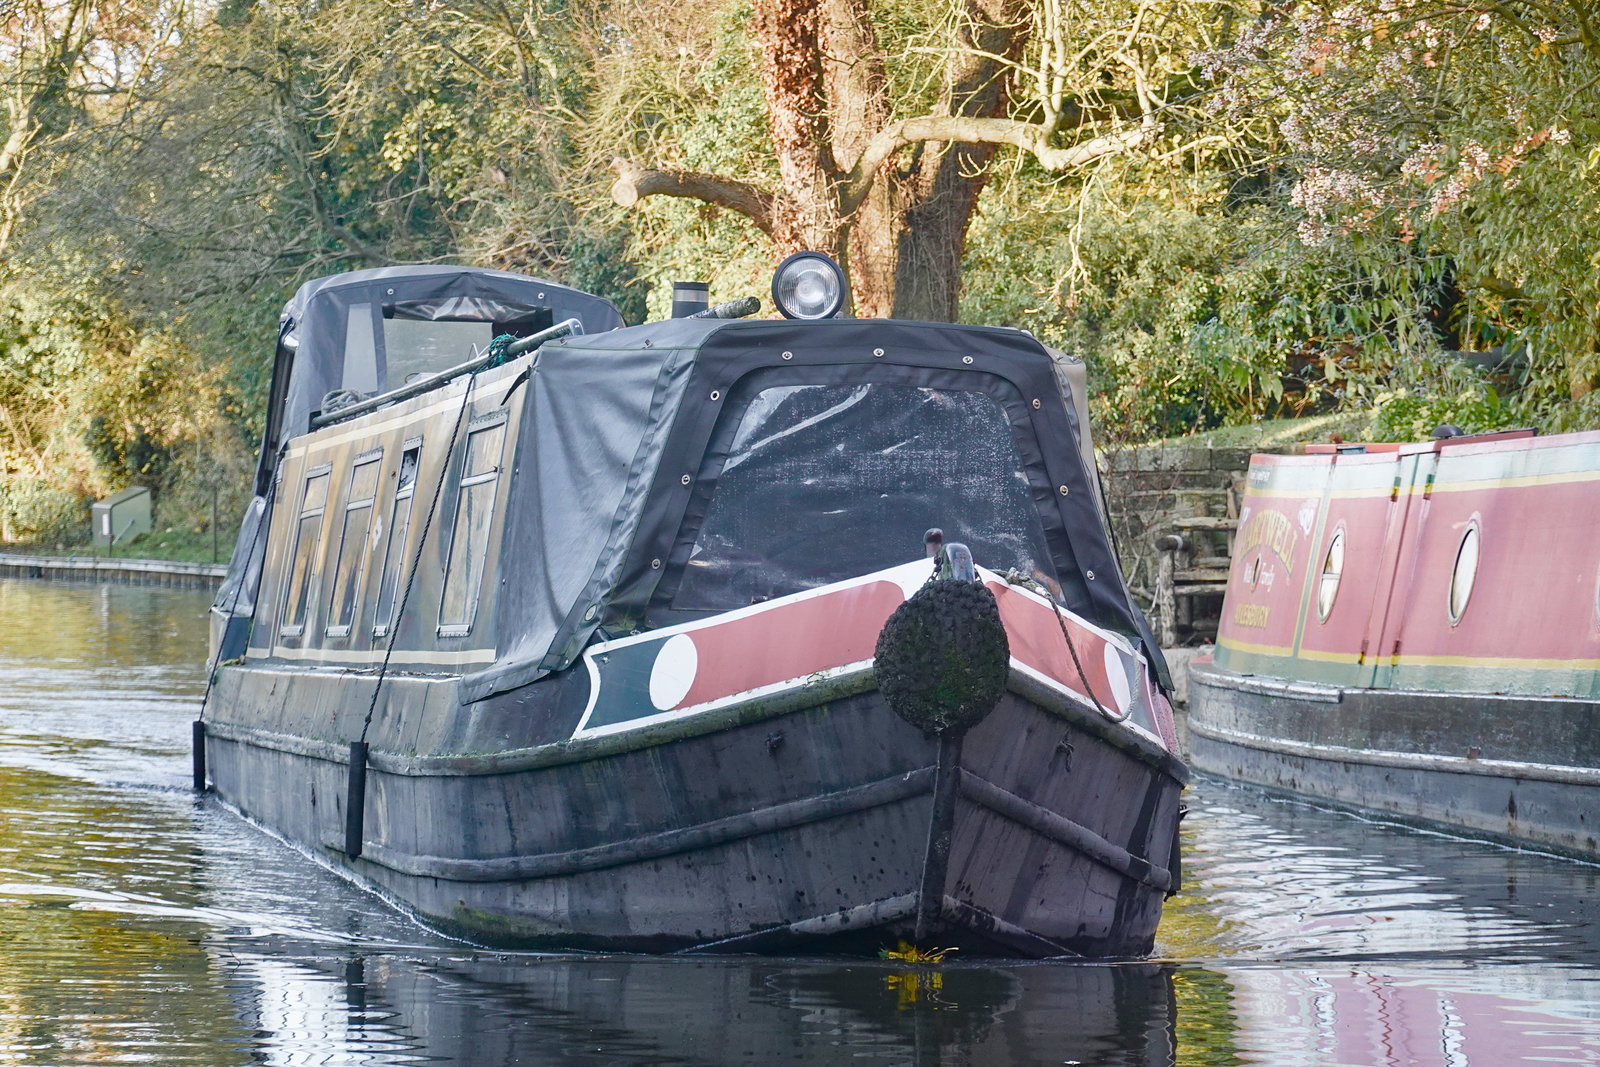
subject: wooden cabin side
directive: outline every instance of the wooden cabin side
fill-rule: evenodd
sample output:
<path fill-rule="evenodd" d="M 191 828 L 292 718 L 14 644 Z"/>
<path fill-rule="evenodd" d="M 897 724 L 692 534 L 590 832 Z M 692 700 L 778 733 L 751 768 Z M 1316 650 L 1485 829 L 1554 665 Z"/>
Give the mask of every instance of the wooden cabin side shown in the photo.
<path fill-rule="evenodd" d="M 1593 548 L 1593 531 L 1600 520 L 1600 433 L 1539 438 L 1445 441 L 1378 452 L 1253 459 L 1216 656 L 1217 665 L 1227 670 L 1356 687 L 1416 690 L 1453 690 L 1589 697 L 1600 695 L 1600 552 Z"/>
<path fill-rule="evenodd" d="M 460 674 L 494 661 L 502 529 L 522 409 L 520 402 L 500 403 L 522 362 L 479 375 L 471 382 L 472 399 L 463 412 L 464 382 L 295 439 L 278 465 L 266 555 L 246 662 L 272 661 L 308 667 L 378 668 L 392 639 L 391 671 Z M 419 542 L 427 537 L 408 599 L 404 596 Z"/>

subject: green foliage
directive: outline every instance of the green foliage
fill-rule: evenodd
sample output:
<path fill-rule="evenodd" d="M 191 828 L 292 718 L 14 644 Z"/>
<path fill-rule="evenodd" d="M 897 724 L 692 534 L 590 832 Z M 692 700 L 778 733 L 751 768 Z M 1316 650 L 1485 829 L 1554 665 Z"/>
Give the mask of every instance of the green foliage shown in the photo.
<path fill-rule="evenodd" d="M 58 542 L 72 545 L 87 538 L 89 517 L 88 502 L 72 492 L 54 486 L 47 479 L 28 477 L 12 477 L 0 484 L 0 541 L 32 541 L 42 543 Z"/>
<path fill-rule="evenodd" d="M 10 536 L 48 537 L 79 522 L 80 501 L 139 482 L 155 489 L 158 525 L 204 536 L 214 483 L 226 525 L 241 505 L 263 419 L 276 315 L 295 286 L 311 275 L 402 260 L 458 260 L 537 273 L 614 299 L 629 321 L 666 315 L 672 280 L 708 280 L 716 300 L 766 292 L 774 245 L 742 217 L 693 200 L 652 197 L 624 215 L 608 199 L 614 156 L 779 188 L 748 0 L 622 6 L 554 0 L 420 4 L 391 0 L 169 8 L 141 1 L 116 7 L 115 33 L 76 52 L 85 66 L 39 98 L 27 76 L 42 44 L 0 52 L 0 82 L 14 117 L 39 104 L 27 158 L 0 173 L 0 508 Z M 1162 0 L 1139 10 L 1160 131 L 1140 149 L 1067 174 L 1047 174 L 1028 154 L 1001 149 L 966 240 L 962 308 L 965 320 L 1023 327 L 1089 362 L 1094 417 L 1111 439 L 1142 440 L 1305 411 L 1376 412 L 1375 436 L 1418 439 L 1443 422 L 1471 431 L 1524 423 L 1550 430 L 1600 426 L 1600 119 L 1594 104 L 1600 57 L 1587 0 L 1527 6 L 1372 0 L 1234 6 L 1220 19 L 1196 0 Z M 1029 17 L 1060 27 L 1073 46 L 1057 56 L 1037 34 L 1017 54 L 1037 74 L 1014 85 L 1015 116 L 1035 122 L 1045 110 L 1130 116 L 1143 106 L 1115 49 L 1129 25 L 1126 4 L 1034 2 Z M 960 8 L 924 0 L 886 0 L 868 6 L 896 115 L 926 112 L 942 98 L 944 62 L 965 26 Z M 1517 351 L 1517 368 L 1484 375 L 1446 352 Z M 918 147 L 887 162 L 885 180 L 911 181 Z M 1062 147 L 1105 129 L 1092 123 L 1058 131 Z"/>

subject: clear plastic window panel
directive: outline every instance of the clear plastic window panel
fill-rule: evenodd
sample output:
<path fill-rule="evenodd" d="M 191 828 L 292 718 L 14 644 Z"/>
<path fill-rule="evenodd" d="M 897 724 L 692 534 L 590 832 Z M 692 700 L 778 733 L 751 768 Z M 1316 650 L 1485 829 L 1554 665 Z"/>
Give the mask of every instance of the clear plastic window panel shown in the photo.
<path fill-rule="evenodd" d="M 393 625 L 399 586 L 405 561 L 405 548 L 413 502 L 416 475 L 420 454 L 420 446 L 413 446 L 403 450 L 397 481 L 396 496 L 378 595 L 375 606 L 373 631 L 375 636 L 384 636 Z"/>
<path fill-rule="evenodd" d="M 349 633 L 356 607 L 368 552 L 367 540 L 371 527 L 380 456 L 374 456 L 361 462 L 353 467 L 344 523 L 335 570 L 331 609 L 327 630 L 328 636 L 343 636 Z"/>
<path fill-rule="evenodd" d="M 287 596 L 283 618 L 282 632 L 287 636 L 296 636 L 303 632 L 309 605 L 316 595 L 316 552 L 328 490 L 329 474 L 325 471 L 307 479 L 286 586 Z"/>
<path fill-rule="evenodd" d="M 922 558 L 924 531 L 939 526 L 948 541 L 966 542 L 978 564 L 1001 571 L 1011 568 L 1053 582 L 1044 532 L 1004 408 L 987 394 L 895 384 L 774 386 L 757 393 L 743 415 L 672 605 L 682 610 L 728 610 Z"/>
<path fill-rule="evenodd" d="M 384 320 L 383 327 L 387 369 L 387 388 L 397 388 L 417 378 L 453 367 L 470 359 L 477 352 L 485 351 L 493 337 L 493 323 L 487 322 L 432 321 L 396 317 Z"/>
<path fill-rule="evenodd" d="M 504 422 L 470 434 L 440 608 L 439 629 L 443 635 L 460 635 L 468 631 L 473 623 L 484 572 L 497 486 L 500 456 L 505 434 Z"/>
<path fill-rule="evenodd" d="M 342 388 L 370 395 L 378 390 L 375 339 L 373 325 L 372 306 L 369 302 L 350 305 L 347 314 Z"/>

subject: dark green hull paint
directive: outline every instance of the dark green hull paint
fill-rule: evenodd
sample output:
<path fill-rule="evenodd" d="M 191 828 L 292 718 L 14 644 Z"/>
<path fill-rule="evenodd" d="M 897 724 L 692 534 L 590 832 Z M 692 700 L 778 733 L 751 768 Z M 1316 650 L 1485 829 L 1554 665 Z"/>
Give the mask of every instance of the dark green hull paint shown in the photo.
<path fill-rule="evenodd" d="M 445 682 L 403 677 L 374 727 L 362 857 L 344 855 L 345 747 L 337 743 L 343 721 L 360 718 L 371 683 L 342 673 L 226 668 L 207 741 L 212 780 L 223 799 L 448 930 L 480 942 L 542 948 L 677 950 L 738 937 L 740 950 L 815 948 L 873 950 L 909 934 L 922 868 L 938 743 L 892 715 L 867 680 L 819 687 L 809 701 L 759 702 L 647 730 L 577 742 L 539 740 L 559 730 L 538 726 L 583 700 L 581 691 L 543 709 L 502 698 L 459 708 Z M 950 861 L 933 937 L 973 955 L 1136 955 L 1149 951 L 1170 877 L 1183 767 L 1155 745 L 1105 743 L 1106 723 L 1075 706 L 1044 707 L 1014 691 L 965 740 L 960 769 L 976 780 L 958 796 Z M 439 712 L 468 729 L 436 733 Z M 1129 797 L 1125 808 L 1104 804 L 1104 797 Z"/>

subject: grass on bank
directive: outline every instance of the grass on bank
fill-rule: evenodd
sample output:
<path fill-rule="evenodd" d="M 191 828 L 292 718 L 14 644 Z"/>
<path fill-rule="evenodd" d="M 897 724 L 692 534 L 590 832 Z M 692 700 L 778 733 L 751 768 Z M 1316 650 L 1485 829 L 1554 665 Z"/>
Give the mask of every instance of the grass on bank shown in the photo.
<path fill-rule="evenodd" d="M 212 533 L 208 530 L 202 532 L 186 527 L 171 527 L 130 538 L 115 545 L 110 551 L 89 541 L 74 544 L 23 542 L 0 545 L 0 551 L 16 554 L 131 559 L 146 559 L 195 563 L 226 563 L 233 549 L 234 531 L 223 529 L 217 530 L 216 555 L 214 559 Z"/>

